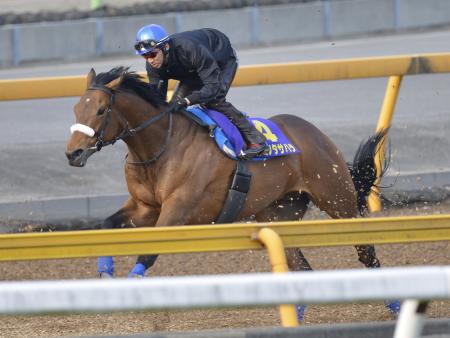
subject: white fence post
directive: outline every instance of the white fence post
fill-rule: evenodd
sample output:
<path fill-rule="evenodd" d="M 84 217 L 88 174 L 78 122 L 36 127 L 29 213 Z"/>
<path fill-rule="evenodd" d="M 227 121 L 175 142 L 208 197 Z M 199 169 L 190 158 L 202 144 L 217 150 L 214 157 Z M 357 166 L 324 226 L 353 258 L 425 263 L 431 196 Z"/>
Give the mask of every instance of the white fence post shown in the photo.
<path fill-rule="evenodd" d="M 421 337 L 422 330 L 425 322 L 426 316 L 425 312 L 428 302 L 420 302 L 417 300 L 405 300 L 402 304 L 400 313 L 395 330 L 394 338 L 417 338 Z"/>

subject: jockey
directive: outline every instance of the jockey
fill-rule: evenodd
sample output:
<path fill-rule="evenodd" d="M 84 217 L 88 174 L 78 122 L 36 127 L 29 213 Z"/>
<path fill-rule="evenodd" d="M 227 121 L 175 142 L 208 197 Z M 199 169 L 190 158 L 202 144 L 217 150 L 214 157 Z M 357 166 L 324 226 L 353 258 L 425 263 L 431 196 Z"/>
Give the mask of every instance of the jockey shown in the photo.
<path fill-rule="evenodd" d="M 221 112 L 231 120 L 241 132 L 247 144 L 243 157 L 250 158 L 266 152 L 268 148 L 265 142 L 265 138 L 247 119 L 243 113 L 226 100 L 226 96 L 233 80 L 238 66 L 236 54 L 227 36 L 218 30 L 207 28 L 173 34 L 169 36 L 163 27 L 152 24 L 142 27 L 137 33 L 135 47 L 136 53 L 144 57 L 146 61 L 146 68 L 150 84 L 166 100 L 169 79 L 177 79 L 179 83 L 169 104 L 169 110 L 173 112 L 194 104 L 200 104 L 205 107 Z"/>

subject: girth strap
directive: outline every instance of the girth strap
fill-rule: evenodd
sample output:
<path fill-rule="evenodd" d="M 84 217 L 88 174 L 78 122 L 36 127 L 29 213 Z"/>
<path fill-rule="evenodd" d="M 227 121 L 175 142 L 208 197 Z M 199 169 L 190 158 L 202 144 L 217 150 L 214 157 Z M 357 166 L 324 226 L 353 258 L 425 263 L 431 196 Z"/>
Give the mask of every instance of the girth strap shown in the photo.
<path fill-rule="evenodd" d="M 215 223 L 230 223 L 235 221 L 244 207 L 247 194 L 250 188 L 251 178 L 251 173 L 247 169 L 244 161 L 238 160 L 236 169 L 232 183 L 227 195 L 223 208 Z"/>

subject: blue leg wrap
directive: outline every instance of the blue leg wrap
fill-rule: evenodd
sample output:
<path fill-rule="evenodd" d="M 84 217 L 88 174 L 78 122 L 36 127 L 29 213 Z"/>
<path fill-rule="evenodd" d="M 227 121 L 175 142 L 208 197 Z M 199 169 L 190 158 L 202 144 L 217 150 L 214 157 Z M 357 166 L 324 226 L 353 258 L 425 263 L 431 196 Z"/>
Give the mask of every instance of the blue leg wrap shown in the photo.
<path fill-rule="evenodd" d="M 137 262 L 131 271 L 128 275 L 128 277 L 144 277 L 146 269 L 146 267 L 142 264 Z"/>
<path fill-rule="evenodd" d="M 109 256 L 105 256 L 107 257 L 99 257 L 98 260 L 98 270 L 97 270 L 99 274 L 104 273 L 106 273 L 110 275 L 111 276 L 113 276 L 114 272 L 114 264 L 113 257 Z"/>
<path fill-rule="evenodd" d="M 304 318 L 304 314 L 306 309 L 306 305 L 296 305 L 297 318 L 299 323 L 301 323 L 302 322 Z"/>
<path fill-rule="evenodd" d="M 396 317 L 397 317 L 400 311 L 401 304 L 400 301 L 396 300 L 393 300 L 389 301 L 385 301 L 385 305 L 389 312 Z"/>

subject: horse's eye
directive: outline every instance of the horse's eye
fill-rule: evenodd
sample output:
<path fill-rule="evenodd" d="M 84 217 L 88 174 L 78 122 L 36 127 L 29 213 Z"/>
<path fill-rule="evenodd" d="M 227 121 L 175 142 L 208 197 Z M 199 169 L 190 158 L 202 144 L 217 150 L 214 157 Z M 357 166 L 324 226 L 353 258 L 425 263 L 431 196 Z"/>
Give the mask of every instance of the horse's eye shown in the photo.
<path fill-rule="evenodd" d="M 105 107 L 101 107 L 101 109 L 100 107 L 97 113 L 98 116 L 103 115 L 106 110 L 106 108 Z"/>

